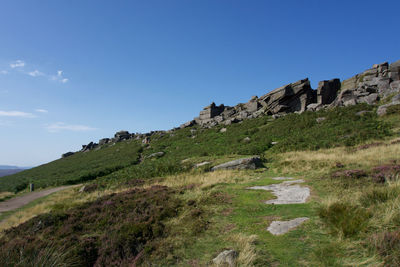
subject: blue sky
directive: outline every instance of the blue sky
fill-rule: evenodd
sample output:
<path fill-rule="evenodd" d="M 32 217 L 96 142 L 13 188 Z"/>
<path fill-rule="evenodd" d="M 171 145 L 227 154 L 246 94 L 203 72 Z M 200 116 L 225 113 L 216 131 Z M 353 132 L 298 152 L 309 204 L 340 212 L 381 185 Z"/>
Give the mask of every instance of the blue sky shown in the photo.
<path fill-rule="evenodd" d="M 172 128 L 195 117 L 202 108 L 213 101 L 230 105 L 248 101 L 252 95 L 262 95 L 282 85 L 309 77 L 315 88 L 318 81 L 337 77 L 343 79 L 383 61 L 395 61 L 400 59 L 398 25 L 399 1 L 385 1 L 383 5 L 375 1 L 287 1 L 187 0 L 105 1 L 65 0 L 37 1 L 3 0 L 0 5 L 0 164 L 31 166 L 57 159 L 61 153 L 78 150 L 83 144 L 113 135 L 118 130 L 137 132 Z"/>

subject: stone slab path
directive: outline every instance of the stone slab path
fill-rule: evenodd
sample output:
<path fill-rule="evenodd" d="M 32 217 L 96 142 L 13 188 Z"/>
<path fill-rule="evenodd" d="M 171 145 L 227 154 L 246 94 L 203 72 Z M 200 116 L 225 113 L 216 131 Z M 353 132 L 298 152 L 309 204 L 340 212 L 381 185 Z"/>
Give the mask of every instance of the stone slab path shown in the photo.
<path fill-rule="evenodd" d="M 305 203 L 310 195 L 310 189 L 305 186 L 300 186 L 299 183 L 305 182 L 302 179 L 296 180 L 290 177 L 276 177 L 272 180 L 285 181 L 278 184 L 274 184 L 266 186 L 254 186 L 247 189 L 260 190 L 264 190 L 271 191 L 278 198 L 270 200 L 264 202 L 267 204 L 298 204 Z M 276 235 L 281 235 L 286 233 L 297 226 L 310 219 L 306 217 L 300 217 L 292 220 L 286 221 L 273 221 L 267 229 L 271 234 Z"/>
<path fill-rule="evenodd" d="M 3 202 L 0 202 L 0 213 L 17 209 L 37 199 L 51 194 L 59 191 L 74 187 L 81 186 L 79 185 L 72 185 L 70 186 L 64 186 L 38 191 L 32 192 L 7 200 Z"/>
<path fill-rule="evenodd" d="M 305 203 L 307 199 L 310 195 L 310 188 L 298 185 L 298 183 L 302 183 L 305 181 L 300 179 L 301 180 L 286 181 L 278 184 L 274 184 L 266 186 L 257 186 L 251 187 L 248 189 L 263 190 L 271 191 L 278 198 L 269 200 L 264 203 L 269 204 L 296 204 Z"/>
<path fill-rule="evenodd" d="M 286 233 L 292 229 L 295 228 L 301 224 L 305 221 L 309 220 L 309 218 L 305 217 L 301 217 L 292 220 L 286 221 L 273 221 L 267 229 L 271 234 L 276 235 L 281 235 Z"/>

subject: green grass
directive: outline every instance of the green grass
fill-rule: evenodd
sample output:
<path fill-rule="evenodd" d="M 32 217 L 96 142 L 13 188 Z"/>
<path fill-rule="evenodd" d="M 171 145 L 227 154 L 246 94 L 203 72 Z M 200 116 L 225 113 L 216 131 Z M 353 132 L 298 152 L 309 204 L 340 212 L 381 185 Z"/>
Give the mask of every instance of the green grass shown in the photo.
<path fill-rule="evenodd" d="M 374 108 L 367 104 L 316 112 L 306 112 L 302 114 L 290 114 L 282 118 L 273 120 L 268 116 L 243 121 L 242 123 L 226 126 L 227 132 L 220 133 L 221 126 L 210 129 L 203 129 L 198 126 L 184 129 L 180 129 L 170 134 L 152 136 L 150 145 L 143 148 L 139 141 L 133 140 L 120 142 L 114 145 L 109 145 L 99 150 L 76 154 L 23 172 L 0 179 L 0 191 L 17 192 L 26 188 L 29 182 L 34 182 L 37 187 L 44 187 L 65 184 L 80 183 L 100 177 L 105 177 L 111 181 L 122 179 L 143 178 L 163 176 L 184 171 L 189 167 L 181 163 L 183 159 L 208 157 L 220 158 L 229 155 L 262 155 L 267 151 L 267 155 L 296 150 L 314 150 L 336 146 L 352 146 L 373 138 L 380 138 L 390 135 L 390 124 L 380 120 L 372 113 L 361 117 L 354 114 L 361 110 L 370 110 Z M 147 159 L 141 164 L 137 164 L 141 152 L 143 157 L 159 151 L 165 152 L 164 156 L 159 159 Z M 317 117 L 326 117 L 327 119 L 321 123 L 316 122 Z M 245 137 L 250 137 L 250 142 L 243 141 Z M 271 142 L 279 142 L 273 146 Z M 192 134 L 192 129 L 197 130 Z"/>
<path fill-rule="evenodd" d="M 141 145 L 136 141 L 130 142 L 118 143 L 113 146 L 109 146 L 98 150 L 87 152 L 79 152 L 69 157 L 57 160 L 10 176 L 0 178 L 0 191 L 18 192 L 27 188 L 29 183 L 33 182 L 36 188 L 70 184 L 76 184 L 95 179 L 130 165 L 138 163 L 139 156 L 142 149 Z"/>
<path fill-rule="evenodd" d="M 80 266 L 92 266 L 96 260 L 100 264 L 127 264 L 137 258 L 138 265 L 173 266 L 204 266 L 223 249 L 234 249 L 239 251 L 239 266 L 320 266 L 367 265 L 362 263 L 373 258 L 371 265 L 384 262 L 388 265 L 399 262 L 395 252 L 400 243 L 396 230 L 400 225 L 400 214 L 397 210 L 399 186 L 389 184 L 396 182 L 395 175 L 389 174 L 398 167 L 384 166 L 374 173 L 373 165 L 363 169 L 366 174 L 361 177 L 353 175 L 331 176 L 337 169 L 325 167 L 326 171 L 311 170 L 307 171 L 293 170 L 294 178 L 303 178 L 312 189 L 312 199 L 305 204 L 283 205 L 268 205 L 263 202 L 274 197 L 271 193 L 263 190 L 247 190 L 251 186 L 278 183 L 270 178 L 282 175 L 265 169 L 240 173 L 222 179 L 223 172 L 207 173 L 207 168 L 192 170 L 192 164 L 208 161 L 213 165 L 250 155 L 262 155 L 266 169 L 282 165 L 279 155 L 283 152 L 316 150 L 341 146 L 349 146 L 343 153 L 354 153 L 354 147 L 369 140 L 383 139 L 397 133 L 391 129 L 398 126 L 399 116 L 394 113 L 382 118 L 370 113 L 360 116 L 355 115 L 358 111 L 375 109 L 368 104 L 300 114 L 291 114 L 275 120 L 267 116 L 228 126 L 226 132 L 220 133 L 221 125 L 210 130 L 193 127 L 151 137 L 150 145 L 143 146 L 139 141 L 125 141 L 93 151 L 76 154 L 0 180 L 0 191 L 19 191 L 32 181 L 39 187 L 92 181 L 97 189 L 134 187 L 141 184 L 133 182 L 143 178 L 145 188 L 135 188 L 133 193 L 122 192 L 105 196 L 97 200 L 77 205 L 54 205 L 52 212 L 32 219 L 21 225 L 6 232 L 0 242 L 0 260 L 7 257 L 7 252 L 22 246 L 27 248 L 24 253 L 32 253 L 34 246 L 39 251 L 55 246 L 80 262 Z M 311 219 L 283 236 L 274 236 L 266 230 L 272 220 L 288 220 L 304 216 Z M 180 180 L 175 185 L 171 179 L 180 179 L 179 174 L 184 174 L 195 178 L 204 175 L 219 182 L 205 182 L 205 186 L 193 179 L 188 179 L 191 184 L 185 184 Z M 373 177 L 376 173 L 385 175 L 386 183 L 375 183 Z M 145 159 L 148 155 L 160 151 L 166 152 L 164 156 L 156 159 Z M 168 181 L 170 188 L 159 189 L 147 186 Z M 317 117 L 327 117 L 321 124 L 316 122 Z M 372 244 L 369 238 L 375 234 L 377 242 Z M 250 142 L 243 142 L 244 137 L 250 137 Z M 64 244 L 77 244 L 66 249 Z M 352 166 L 345 163 L 346 169 Z"/>

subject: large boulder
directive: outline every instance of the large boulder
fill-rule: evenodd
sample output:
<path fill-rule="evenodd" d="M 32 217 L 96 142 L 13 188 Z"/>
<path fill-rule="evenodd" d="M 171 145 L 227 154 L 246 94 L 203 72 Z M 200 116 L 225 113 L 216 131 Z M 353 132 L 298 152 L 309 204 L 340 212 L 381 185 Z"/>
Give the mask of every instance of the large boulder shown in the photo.
<path fill-rule="evenodd" d="M 301 112 L 306 110 L 307 105 L 316 102 L 316 96 L 315 91 L 310 87 L 310 82 L 307 77 L 306 79 L 300 80 L 294 83 L 289 84 L 276 89 L 265 95 L 259 98 L 260 103 L 264 106 L 268 114 L 286 113 L 295 112 Z"/>
<path fill-rule="evenodd" d="M 232 161 L 228 162 L 215 166 L 211 169 L 211 171 L 222 170 L 244 169 L 255 169 L 261 166 L 261 162 L 260 157 L 256 156 L 256 157 L 245 158 Z"/>

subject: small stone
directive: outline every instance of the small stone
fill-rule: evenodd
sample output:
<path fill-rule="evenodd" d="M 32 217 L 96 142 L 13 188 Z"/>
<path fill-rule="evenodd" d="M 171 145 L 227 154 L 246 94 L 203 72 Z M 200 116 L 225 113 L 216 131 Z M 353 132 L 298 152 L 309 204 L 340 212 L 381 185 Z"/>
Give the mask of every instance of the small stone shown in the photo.
<path fill-rule="evenodd" d="M 326 117 L 318 117 L 320 118 L 316 118 L 316 122 L 319 123 L 320 123 L 326 120 Z"/>
<path fill-rule="evenodd" d="M 155 158 L 153 157 L 157 158 L 161 157 L 166 153 L 161 151 L 159 152 L 157 152 L 149 155 L 145 158 Z"/>
<path fill-rule="evenodd" d="M 223 128 L 219 131 L 222 133 L 226 132 L 227 130 L 227 128 Z"/>
<path fill-rule="evenodd" d="M 194 165 L 195 168 L 197 168 L 210 164 L 210 162 L 204 161 L 206 162 L 199 163 Z"/>
<path fill-rule="evenodd" d="M 360 111 L 355 114 L 355 115 L 360 116 L 362 116 L 369 113 L 373 113 L 371 111 L 367 111 L 363 110 L 364 111 Z"/>
<path fill-rule="evenodd" d="M 279 143 L 280 142 L 275 141 L 270 143 L 272 144 L 270 145 L 275 145 Z"/>
<path fill-rule="evenodd" d="M 243 139 L 244 140 L 242 141 L 247 143 L 251 141 L 250 137 L 246 137 Z"/>

